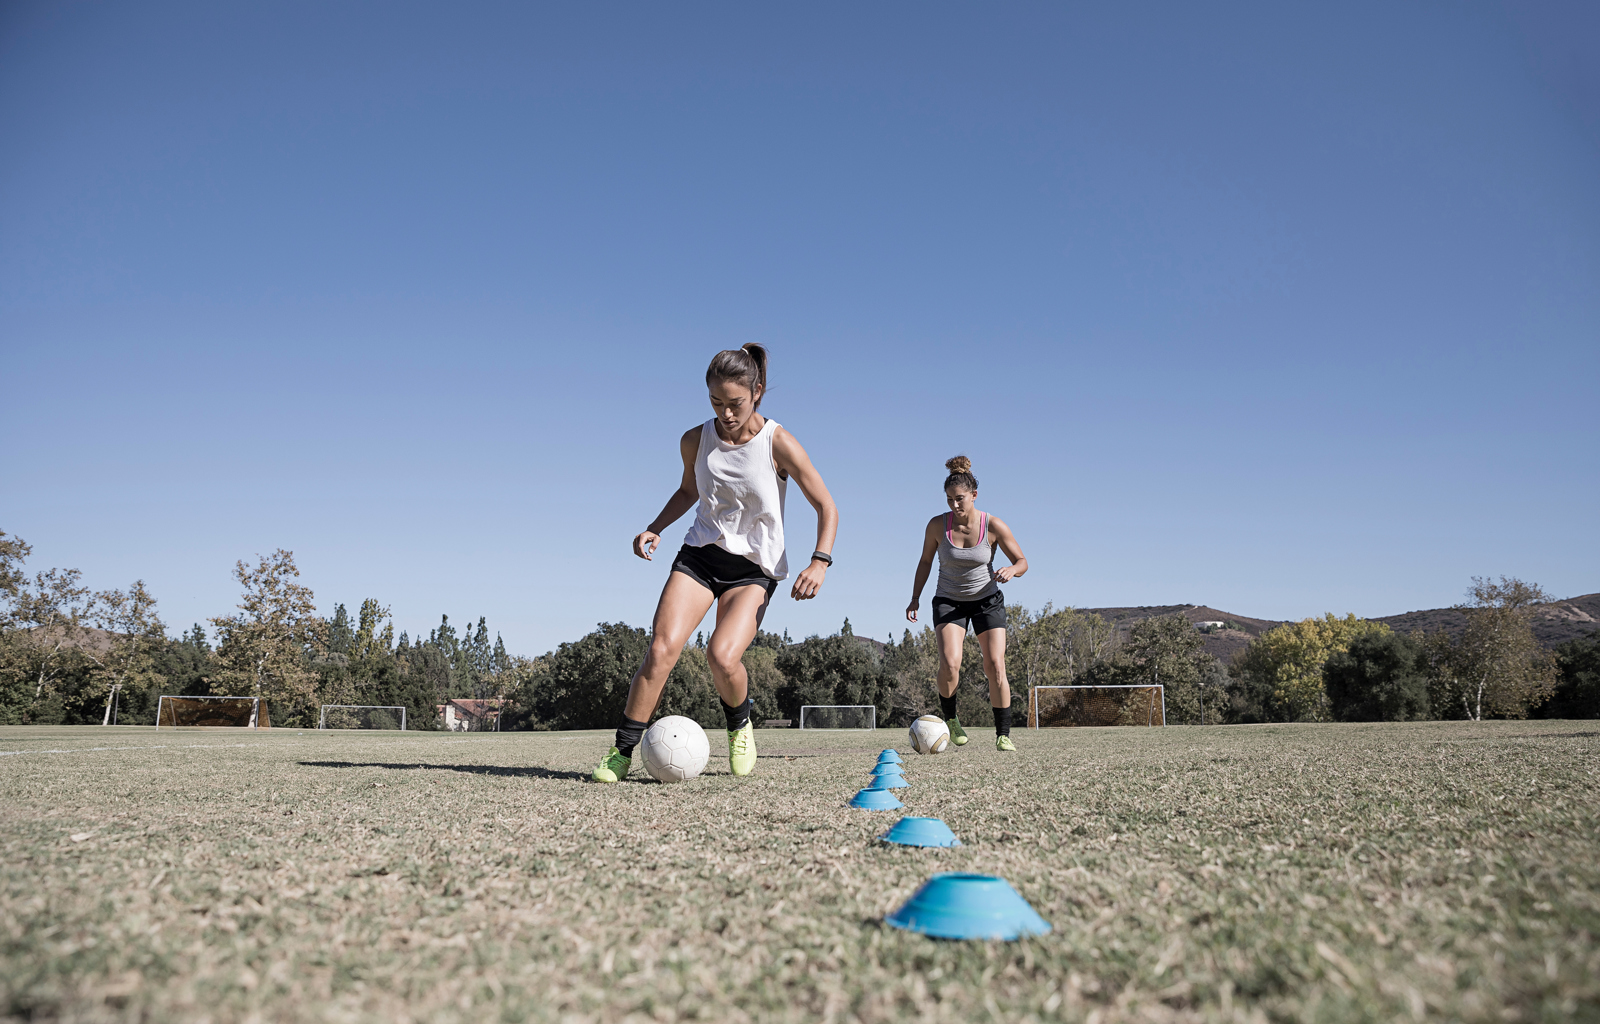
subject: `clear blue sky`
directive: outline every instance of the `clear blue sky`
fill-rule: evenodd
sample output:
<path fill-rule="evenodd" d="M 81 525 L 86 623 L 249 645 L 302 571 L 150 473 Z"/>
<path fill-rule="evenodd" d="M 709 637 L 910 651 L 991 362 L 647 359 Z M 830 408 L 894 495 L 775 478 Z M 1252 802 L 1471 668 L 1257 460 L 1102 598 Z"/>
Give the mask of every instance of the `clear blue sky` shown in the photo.
<path fill-rule="evenodd" d="M 604 620 L 647 624 L 669 563 L 634 560 L 628 546 L 676 485 L 676 436 L 710 415 L 700 378 L 713 352 L 758 339 L 774 352 L 769 412 L 807 445 L 842 509 L 836 567 L 818 601 L 777 600 L 767 622 L 779 631 L 899 634 L 923 521 L 942 510 L 942 460 L 960 451 L 974 458 L 982 506 L 1010 521 L 1034 567 L 1008 594 L 1027 606 L 1204 603 L 1246 615 L 1385 614 L 1460 601 L 1472 575 L 1517 574 L 1564 596 L 1600 590 L 1600 416 L 1600 7 L 1585 3 L 1101 4 L 215 4 L 7 2 L 0 10 L 0 347 L 0 527 L 36 545 L 31 567 L 78 566 L 97 588 L 148 580 L 172 629 L 232 609 L 234 560 L 289 547 L 324 610 L 377 596 L 411 632 L 482 615 L 519 653 L 540 653 Z M 814 519 L 792 494 L 791 546 L 810 551 Z"/>

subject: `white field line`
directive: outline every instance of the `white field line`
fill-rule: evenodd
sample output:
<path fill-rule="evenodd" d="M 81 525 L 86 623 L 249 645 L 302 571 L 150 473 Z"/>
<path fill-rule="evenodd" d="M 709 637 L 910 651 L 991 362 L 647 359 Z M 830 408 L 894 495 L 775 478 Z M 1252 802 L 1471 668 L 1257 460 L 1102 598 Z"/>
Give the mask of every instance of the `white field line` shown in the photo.
<path fill-rule="evenodd" d="M 217 748 L 231 748 L 265 746 L 265 744 L 222 744 L 216 745 L 187 744 L 183 745 L 152 745 L 144 746 L 84 748 L 0 751 L 0 756 L 28 754 L 62 754 L 86 752 L 166 749 L 170 746 L 182 749 Z"/>

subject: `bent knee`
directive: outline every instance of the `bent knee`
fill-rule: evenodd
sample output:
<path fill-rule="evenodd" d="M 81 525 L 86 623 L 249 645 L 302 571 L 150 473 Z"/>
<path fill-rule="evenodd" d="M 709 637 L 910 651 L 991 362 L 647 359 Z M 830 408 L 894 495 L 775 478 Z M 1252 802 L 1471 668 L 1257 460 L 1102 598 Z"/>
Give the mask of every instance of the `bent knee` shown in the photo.
<path fill-rule="evenodd" d="M 722 649 L 714 647 L 707 650 L 708 661 L 712 669 L 725 676 L 731 673 L 742 664 L 741 652 L 737 652 L 730 649 Z"/>

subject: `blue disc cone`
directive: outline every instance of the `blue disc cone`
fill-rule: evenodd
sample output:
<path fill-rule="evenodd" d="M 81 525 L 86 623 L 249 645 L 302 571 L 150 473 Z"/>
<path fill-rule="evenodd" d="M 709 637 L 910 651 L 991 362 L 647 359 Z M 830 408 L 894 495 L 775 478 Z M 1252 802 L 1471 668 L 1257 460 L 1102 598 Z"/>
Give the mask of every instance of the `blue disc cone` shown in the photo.
<path fill-rule="evenodd" d="M 888 842 L 903 845 L 922 847 L 951 847 L 961 845 L 960 841 L 943 821 L 937 818 L 905 816 L 901 818 L 882 838 Z"/>
<path fill-rule="evenodd" d="M 909 784 L 902 775 L 881 775 L 873 777 L 870 783 L 864 788 L 868 790 L 889 790 L 903 788 L 909 788 Z"/>
<path fill-rule="evenodd" d="M 886 749 L 880 755 L 878 759 L 878 763 L 902 763 L 902 758 L 898 752 L 892 749 Z"/>
<path fill-rule="evenodd" d="M 892 792 L 885 790 L 862 789 L 849 802 L 850 806 L 862 809 L 873 810 L 894 810 L 903 808 L 904 804 L 895 797 Z"/>
<path fill-rule="evenodd" d="M 1043 935 L 1052 929 L 1009 884 L 999 877 L 962 873 L 944 873 L 933 876 L 901 907 L 884 920 L 891 926 L 939 938 L 1012 940 L 1027 935 Z"/>
<path fill-rule="evenodd" d="M 871 773 L 874 777 L 892 775 L 899 776 L 903 776 L 904 772 L 903 768 L 900 764 L 894 763 L 880 763 L 875 765 Z"/>

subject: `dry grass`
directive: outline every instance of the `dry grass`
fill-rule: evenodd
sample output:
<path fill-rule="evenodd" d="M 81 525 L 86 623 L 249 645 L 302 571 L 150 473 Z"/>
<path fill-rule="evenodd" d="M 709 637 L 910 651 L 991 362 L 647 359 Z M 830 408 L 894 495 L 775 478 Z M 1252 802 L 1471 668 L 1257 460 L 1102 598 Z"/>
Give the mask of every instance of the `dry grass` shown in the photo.
<path fill-rule="evenodd" d="M 1561 722 L 1090 730 L 1018 734 L 1019 753 L 999 756 L 982 733 L 956 754 L 909 759 L 909 810 L 943 817 L 967 844 L 956 850 L 906 850 L 874 841 L 895 818 L 843 806 L 891 734 L 760 732 L 764 756 L 754 777 L 735 781 L 720 760 L 692 784 L 592 786 L 580 781 L 609 742 L 600 734 L 455 735 L 78 729 L 0 729 L 0 772 L 5 877 L 0 896 L 0 1016 L 37 1020 L 927 1020 L 1036 1019 L 1528 1020 L 1600 1018 L 1600 726 Z M 933 871 L 984 870 L 1006 876 L 1056 928 L 1049 937 L 1012 944 L 936 942 L 883 927 L 879 921 Z"/>

